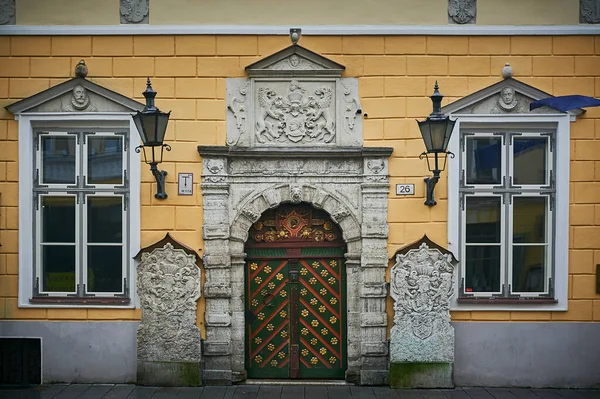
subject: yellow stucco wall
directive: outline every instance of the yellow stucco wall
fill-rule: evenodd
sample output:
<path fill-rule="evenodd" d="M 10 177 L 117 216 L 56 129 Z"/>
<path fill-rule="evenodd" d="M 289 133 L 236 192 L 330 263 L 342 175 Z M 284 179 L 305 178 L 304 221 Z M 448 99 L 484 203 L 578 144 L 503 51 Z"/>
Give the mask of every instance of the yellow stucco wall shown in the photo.
<path fill-rule="evenodd" d="M 251 8 L 238 0 L 150 0 L 149 23 L 155 25 L 181 25 L 185 24 L 218 25 L 353 25 L 448 25 L 448 0 L 371 0 L 367 2 L 360 0 L 305 0 L 300 2 L 292 0 L 253 0 Z M 119 0 L 88 0 L 77 2 L 69 0 L 16 0 L 16 24 L 21 25 L 111 25 L 120 23 Z M 477 0 L 477 25 L 579 25 L 579 0 Z"/>
<path fill-rule="evenodd" d="M 84 58 L 89 68 L 89 79 L 141 102 L 146 76 L 150 76 L 158 95 L 157 105 L 164 111 L 173 110 L 166 139 L 173 147 L 161 167 L 168 171 L 167 184 L 168 200 L 154 200 L 155 183 L 147 167 L 142 166 L 141 206 L 142 247 L 151 244 L 170 232 L 178 240 L 195 249 L 202 248 L 202 197 L 197 183 L 194 196 L 177 196 L 175 178 L 178 172 L 193 172 L 197 182 L 202 172 L 196 145 L 225 145 L 225 78 L 244 76 L 244 66 L 289 45 L 289 38 L 280 36 L 184 36 L 12 37 L 0 36 L 0 45 L 0 275 L 0 318 L 66 320 L 134 320 L 140 318 L 140 310 L 64 309 L 17 309 L 18 255 L 18 163 L 17 122 L 3 107 L 70 78 L 78 61 Z M 516 78 L 555 95 L 574 94 L 600 97 L 600 37 L 588 36 L 485 37 L 395 36 L 337 36 L 319 37 L 302 37 L 302 45 L 347 66 L 344 76 L 358 77 L 363 111 L 369 115 L 364 122 L 365 145 L 395 147 L 390 161 L 391 187 L 398 183 L 415 183 L 416 195 L 411 197 L 389 196 L 389 254 L 426 234 L 441 245 L 447 244 L 447 201 L 446 172 L 436 188 L 437 206 L 430 208 L 423 205 L 425 186 L 422 178 L 429 175 L 424 161 L 417 159 L 424 147 L 414 118 L 424 118 L 431 110 L 430 96 L 435 79 L 439 82 L 446 104 L 501 80 L 500 71 L 505 62 L 511 62 Z M 595 264 L 600 264 L 600 108 L 591 108 L 571 126 L 571 199 L 569 237 L 569 310 L 565 312 L 452 312 L 453 320 L 539 320 L 600 321 L 600 295 L 594 293 Z M 203 303 L 198 311 L 201 324 Z"/>

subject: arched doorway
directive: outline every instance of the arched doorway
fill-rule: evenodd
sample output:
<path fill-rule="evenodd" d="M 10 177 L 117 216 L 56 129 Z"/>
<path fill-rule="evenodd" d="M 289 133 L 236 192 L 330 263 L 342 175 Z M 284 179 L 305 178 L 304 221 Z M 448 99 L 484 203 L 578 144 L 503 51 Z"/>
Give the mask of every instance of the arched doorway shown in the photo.
<path fill-rule="evenodd" d="M 340 229 L 325 211 L 316 209 L 307 204 L 285 204 L 267 211 L 251 226 L 245 248 L 247 256 L 245 268 L 245 354 L 246 368 L 249 378 L 310 378 L 343 379 L 347 368 L 346 341 L 347 334 L 346 301 L 345 243 Z"/>

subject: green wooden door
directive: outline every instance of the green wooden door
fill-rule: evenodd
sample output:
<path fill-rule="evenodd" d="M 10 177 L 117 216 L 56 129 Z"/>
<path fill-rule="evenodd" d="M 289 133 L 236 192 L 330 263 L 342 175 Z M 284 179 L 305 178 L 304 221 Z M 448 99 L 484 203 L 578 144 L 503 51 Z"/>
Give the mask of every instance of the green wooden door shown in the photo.
<path fill-rule="evenodd" d="M 346 367 L 346 328 L 344 247 L 337 241 L 310 245 L 310 241 L 267 242 L 262 245 L 247 245 L 246 282 L 245 287 L 246 309 L 246 366 L 249 378 L 279 378 L 344 379 Z M 314 218 L 318 223 L 322 219 Z"/>

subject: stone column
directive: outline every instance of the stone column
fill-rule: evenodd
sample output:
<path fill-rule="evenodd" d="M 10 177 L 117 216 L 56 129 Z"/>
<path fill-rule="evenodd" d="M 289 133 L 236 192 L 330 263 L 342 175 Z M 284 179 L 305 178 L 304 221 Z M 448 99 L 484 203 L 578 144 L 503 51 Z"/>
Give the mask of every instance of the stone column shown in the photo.
<path fill-rule="evenodd" d="M 388 262 L 387 245 L 388 230 L 387 219 L 387 197 L 389 190 L 389 181 L 387 165 L 387 156 L 365 149 L 365 155 L 363 169 L 364 179 L 361 185 L 362 205 L 362 222 L 361 229 L 362 245 L 360 282 L 361 288 L 359 293 L 361 305 L 360 323 L 361 331 L 361 350 L 362 360 L 360 378 L 360 385 L 379 385 L 387 383 L 388 373 L 388 348 L 386 339 L 387 329 L 385 275 Z"/>
<path fill-rule="evenodd" d="M 230 301 L 232 296 L 231 273 L 231 257 L 229 247 L 230 234 L 229 221 L 229 189 L 226 157 L 206 154 L 203 160 L 203 168 L 202 187 L 204 214 L 203 234 L 204 246 L 204 265 L 206 274 L 205 287 L 206 306 L 205 315 L 206 338 L 204 346 L 204 357 L 205 361 L 203 377 L 206 384 L 232 384 L 231 345 L 231 314 Z"/>
<path fill-rule="evenodd" d="M 137 288 L 142 310 L 142 319 L 137 331 L 137 383 L 143 385 L 168 386 L 201 386 L 201 335 L 196 323 L 197 300 L 200 296 L 200 270 L 196 263 L 196 255 L 175 247 L 170 241 L 161 247 L 157 247 L 150 251 L 141 253 L 141 260 L 137 268 Z M 158 244 L 172 239 L 168 236 Z"/>
<path fill-rule="evenodd" d="M 394 302 L 394 325 L 391 331 L 390 350 L 390 387 L 395 388 L 444 388 L 453 387 L 454 329 L 450 323 L 450 299 L 453 294 L 454 262 L 452 254 L 432 242 L 425 236 L 421 240 L 399 251 L 396 256 L 396 264 L 391 268 L 390 281 L 390 291 Z"/>

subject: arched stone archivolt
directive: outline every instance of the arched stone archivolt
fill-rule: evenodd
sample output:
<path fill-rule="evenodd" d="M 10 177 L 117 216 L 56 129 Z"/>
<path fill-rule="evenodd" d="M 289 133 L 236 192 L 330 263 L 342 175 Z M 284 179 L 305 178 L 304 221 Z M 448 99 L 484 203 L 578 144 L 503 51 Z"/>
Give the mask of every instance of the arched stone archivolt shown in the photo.
<path fill-rule="evenodd" d="M 249 228 L 266 210 L 274 208 L 284 203 L 298 203 L 303 202 L 308 203 L 318 209 L 324 209 L 330 216 L 341 228 L 344 240 L 347 245 L 348 253 L 360 254 L 361 246 L 361 232 L 359 216 L 355 213 L 359 210 L 346 203 L 340 195 L 315 185 L 292 184 L 277 184 L 255 193 L 239 205 L 231 226 L 231 239 L 245 244 L 248 237 Z"/>

